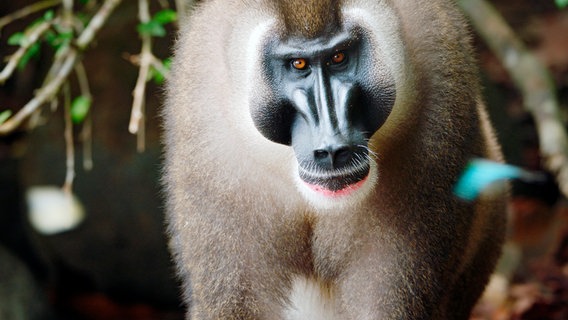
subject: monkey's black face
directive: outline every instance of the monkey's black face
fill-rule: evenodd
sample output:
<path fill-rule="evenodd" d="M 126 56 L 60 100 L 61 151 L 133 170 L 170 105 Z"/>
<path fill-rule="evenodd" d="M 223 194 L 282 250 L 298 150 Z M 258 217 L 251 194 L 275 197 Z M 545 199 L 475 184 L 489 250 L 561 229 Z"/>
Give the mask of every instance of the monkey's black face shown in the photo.
<path fill-rule="evenodd" d="M 270 101 L 264 101 L 262 106 L 253 104 L 252 116 L 257 129 L 267 138 L 275 142 L 292 146 L 298 162 L 298 176 L 312 190 L 327 197 L 338 197 L 352 193 L 362 185 L 369 174 L 372 160 L 368 141 L 386 120 L 394 104 L 395 88 L 393 77 L 387 72 L 377 74 L 374 70 L 385 70 L 389 68 L 377 68 L 375 63 L 381 63 L 380 59 L 373 59 L 368 40 L 362 31 L 354 28 L 328 37 L 313 39 L 290 39 L 274 41 L 268 45 L 264 55 L 263 70 L 272 92 Z"/>

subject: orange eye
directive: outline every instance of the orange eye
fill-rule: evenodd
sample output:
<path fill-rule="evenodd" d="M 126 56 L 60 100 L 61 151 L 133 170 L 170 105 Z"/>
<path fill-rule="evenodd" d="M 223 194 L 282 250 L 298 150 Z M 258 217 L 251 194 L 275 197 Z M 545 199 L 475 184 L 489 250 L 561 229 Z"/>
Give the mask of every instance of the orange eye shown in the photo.
<path fill-rule="evenodd" d="M 344 59 L 346 58 L 345 53 L 341 52 L 337 52 L 331 57 L 331 61 L 335 64 L 343 63 L 342 62 L 346 60 Z"/>
<path fill-rule="evenodd" d="M 299 70 L 303 70 L 307 67 L 307 63 L 306 59 L 300 58 L 294 58 L 291 63 L 294 68 Z"/>

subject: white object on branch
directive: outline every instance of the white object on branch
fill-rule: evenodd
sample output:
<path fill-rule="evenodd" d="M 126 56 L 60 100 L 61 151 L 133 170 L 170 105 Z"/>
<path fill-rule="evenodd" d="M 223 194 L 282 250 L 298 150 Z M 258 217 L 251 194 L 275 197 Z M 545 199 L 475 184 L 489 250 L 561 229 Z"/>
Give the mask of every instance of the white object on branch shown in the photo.
<path fill-rule="evenodd" d="M 65 192 L 61 188 L 54 186 L 37 186 L 29 189 L 26 193 L 26 198 L 29 210 L 28 213 L 28 218 L 32 227 L 38 232 L 44 235 L 52 235 L 71 230 L 77 227 L 85 219 L 85 211 L 81 203 L 75 195 Z"/>

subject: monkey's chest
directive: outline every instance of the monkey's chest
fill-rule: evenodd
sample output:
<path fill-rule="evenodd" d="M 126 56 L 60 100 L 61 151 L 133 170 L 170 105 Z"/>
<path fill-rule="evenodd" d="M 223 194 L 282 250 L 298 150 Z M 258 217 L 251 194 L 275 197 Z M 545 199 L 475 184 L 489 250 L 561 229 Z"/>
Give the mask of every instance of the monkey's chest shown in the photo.
<path fill-rule="evenodd" d="M 298 276 L 293 279 L 292 287 L 289 293 L 289 303 L 284 310 L 284 319 L 289 320 L 302 320 L 306 319 L 319 320 L 330 320 L 339 319 L 336 310 L 334 293 L 332 289 L 315 279 L 301 276 Z"/>

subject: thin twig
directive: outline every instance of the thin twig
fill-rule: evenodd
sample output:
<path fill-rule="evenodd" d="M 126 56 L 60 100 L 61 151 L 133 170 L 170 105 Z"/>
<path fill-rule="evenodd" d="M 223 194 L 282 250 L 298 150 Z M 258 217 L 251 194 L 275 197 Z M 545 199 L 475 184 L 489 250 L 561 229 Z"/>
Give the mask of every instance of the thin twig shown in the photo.
<path fill-rule="evenodd" d="M 82 142 L 83 150 L 83 169 L 86 171 L 90 171 L 94 168 L 93 153 L 93 144 L 92 113 L 90 110 L 84 121 L 82 129 L 80 134 L 80 138 Z"/>
<path fill-rule="evenodd" d="M 568 138 L 561 120 L 554 84 L 551 76 L 546 68 L 523 44 L 492 5 L 484 0 L 459 0 L 458 3 L 470 18 L 476 30 L 500 60 L 511 76 L 514 82 L 523 95 L 525 109 L 532 114 L 538 130 L 541 154 L 543 158 L 545 167 L 556 175 L 557 182 L 564 195 L 568 197 Z"/>
<path fill-rule="evenodd" d="M 69 32 L 72 30 L 73 22 L 73 0 L 63 0 L 62 20 L 61 26 L 67 31 Z"/>
<path fill-rule="evenodd" d="M 79 86 L 80 91 L 82 96 L 86 97 L 90 99 L 92 98 L 89 83 L 87 76 L 86 71 L 82 62 L 80 61 L 76 64 L 75 68 L 75 72 Z"/>
<path fill-rule="evenodd" d="M 92 146 L 92 102 L 91 106 L 84 121 L 80 136 L 82 142 L 83 150 L 83 170 L 89 171 L 93 169 Z M 80 91 L 82 96 L 92 101 L 92 97 L 85 69 L 83 63 L 79 61 L 75 67 L 75 72 L 79 86 Z"/>
<path fill-rule="evenodd" d="M 73 69 L 78 59 L 79 53 L 77 49 L 84 50 L 90 43 L 93 39 L 96 33 L 101 27 L 121 0 L 106 0 L 76 41 L 76 47 L 69 46 L 61 52 L 56 61 L 60 59 L 62 61 L 60 66 L 55 61 L 48 73 L 49 81 L 44 82 L 44 84 L 36 93 L 34 97 L 21 109 L 16 114 L 0 125 L 0 136 L 9 134 L 17 128 L 42 105 L 52 99 L 59 90 Z"/>
<path fill-rule="evenodd" d="M 185 17 L 186 11 L 187 10 L 186 5 L 186 1 L 184 0 L 175 0 L 175 4 L 177 13 L 179 18 L 181 19 Z"/>
<path fill-rule="evenodd" d="M 140 69 L 136 85 L 133 91 L 133 103 L 129 127 L 130 133 L 138 135 L 138 151 L 144 151 L 144 132 L 144 109 L 146 85 L 152 60 L 152 55 L 151 51 L 152 47 L 152 40 L 151 35 L 144 33 L 141 35 L 142 43 L 142 47 L 140 55 Z M 140 23 L 146 23 L 150 21 L 149 4 L 147 0 L 139 0 L 139 19 Z"/>
<path fill-rule="evenodd" d="M 72 70 L 78 58 L 78 54 L 76 50 L 70 50 L 56 77 L 51 80 L 44 86 L 38 90 L 33 99 L 32 99 L 21 109 L 19 111 L 0 126 L 0 135 L 6 135 L 13 131 L 36 110 L 42 105 L 53 98 L 67 78 L 69 74 Z"/>
<path fill-rule="evenodd" d="M 79 49 L 84 50 L 92 41 L 95 35 L 98 31 L 104 24 L 110 15 L 121 1 L 122 0 L 106 0 L 101 7 L 93 17 L 86 28 L 80 35 L 77 39 L 75 43 Z"/>
<path fill-rule="evenodd" d="M 49 30 L 51 26 L 51 22 L 47 21 L 44 21 L 28 31 L 25 37 L 26 40 L 22 43 L 16 52 L 9 58 L 8 62 L 0 74 L 0 84 L 3 84 L 6 80 L 10 78 L 21 60 L 30 47 L 36 43 L 43 34 Z"/>
<path fill-rule="evenodd" d="M 64 134 L 66 149 L 66 173 L 65 180 L 64 184 L 62 188 L 65 193 L 70 194 L 72 193 L 73 186 L 73 182 L 75 177 L 74 141 L 73 136 L 73 125 L 71 117 L 71 95 L 69 85 L 70 84 L 66 82 L 63 86 L 64 110 L 64 121 L 65 125 Z"/>
<path fill-rule="evenodd" d="M 47 0 L 43 1 L 40 1 L 25 7 L 1 18 L 0 19 L 0 32 L 3 27 L 9 24 L 14 21 L 25 17 L 32 14 L 57 5 L 61 3 L 61 0 Z"/>
<path fill-rule="evenodd" d="M 167 0 L 158 0 L 159 3 L 162 8 L 169 8 L 169 4 Z"/>
<path fill-rule="evenodd" d="M 59 100 L 57 99 L 52 99 L 50 103 L 50 110 L 51 112 L 55 112 L 58 108 L 59 104 Z"/>
<path fill-rule="evenodd" d="M 189 11 L 193 9 L 196 6 L 197 0 L 175 0 L 175 5 L 178 16 L 177 22 L 184 21 L 187 17 L 189 13 Z"/>

